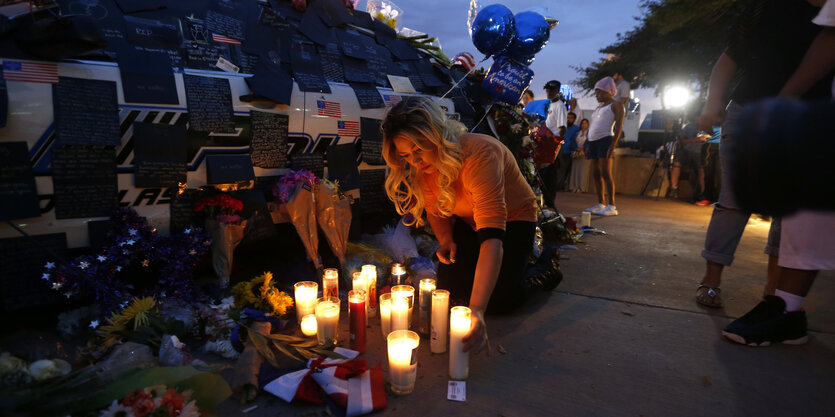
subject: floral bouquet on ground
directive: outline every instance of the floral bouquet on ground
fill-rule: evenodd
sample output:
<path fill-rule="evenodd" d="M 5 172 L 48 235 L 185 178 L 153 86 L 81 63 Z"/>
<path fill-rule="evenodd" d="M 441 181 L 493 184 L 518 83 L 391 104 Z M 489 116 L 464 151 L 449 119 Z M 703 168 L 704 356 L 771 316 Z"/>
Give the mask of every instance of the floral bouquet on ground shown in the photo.
<path fill-rule="evenodd" d="M 319 180 L 310 170 L 292 171 L 281 177 L 273 188 L 273 194 L 279 202 L 280 209 L 286 212 L 301 239 L 309 258 L 317 269 L 322 269 L 322 263 L 318 253 L 318 231 L 316 219 L 316 207 L 314 195 L 314 190 Z"/>
<path fill-rule="evenodd" d="M 293 307 L 294 303 L 293 298 L 284 292 L 277 289 L 271 272 L 264 272 L 263 274 L 256 277 L 251 280 L 238 283 L 232 289 L 234 297 L 234 304 L 237 309 L 251 308 L 262 312 L 270 316 L 281 318 L 286 316 L 289 309 Z"/>
<path fill-rule="evenodd" d="M 352 218 L 350 202 L 346 196 L 339 190 L 338 183 L 322 179 L 316 188 L 315 200 L 316 204 L 316 212 L 318 224 L 324 233 L 334 254 L 338 259 L 341 265 L 345 263 L 345 259 L 347 247 L 348 236 Z"/>
<path fill-rule="evenodd" d="M 167 388 L 164 384 L 135 390 L 121 400 L 114 400 L 111 405 L 99 413 L 99 417 L 109 417 L 132 416 L 136 417 L 155 416 L 200 417 L 203 413 L 198 407 L 195 400 L 191 399 L 192 392 L 188 390 L 182 393 L 173 388 Z"/>
<path fill-rule="evenodd" d="M 213 267 L 219 279 L 219 283 L 223 288 L 229 285 L 230 278 L 233 261 L 234 251 L 243 238 L 246 222 L 237 213 L 245 208 L 243 203 L 227 194 L 222 193 L 199 200 L 195 205 L 194 211 L 206 213 L 205 222 L 206 228 L 212 237 L 212 261 Z"/>

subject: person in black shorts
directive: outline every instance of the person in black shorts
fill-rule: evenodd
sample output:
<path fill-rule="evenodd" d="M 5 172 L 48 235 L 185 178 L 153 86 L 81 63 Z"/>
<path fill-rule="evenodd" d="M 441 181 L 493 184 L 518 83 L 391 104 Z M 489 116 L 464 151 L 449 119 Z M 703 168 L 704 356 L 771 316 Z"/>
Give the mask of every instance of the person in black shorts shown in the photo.
<path fill-rule="evenodd" d="M 703 145 L 707 135 L 699 135 L 699 129 L 696 123 L 689 123 L 682 128 L 679 142 L 674 154 L 674 161 L 670 178 L 672 187 L 669 191 L 669 197 L 674 198 L 678 198 L 678 190 L 679 180 L 682 168 L 688 168 L 693 170 L 698 176 L 698 183 L 699 187 L 698 192 L 693 198 L 697 205 L 707 205 L 711 203 L 704 198 L 705 186 L 705 162 L 702 153 Z"/>

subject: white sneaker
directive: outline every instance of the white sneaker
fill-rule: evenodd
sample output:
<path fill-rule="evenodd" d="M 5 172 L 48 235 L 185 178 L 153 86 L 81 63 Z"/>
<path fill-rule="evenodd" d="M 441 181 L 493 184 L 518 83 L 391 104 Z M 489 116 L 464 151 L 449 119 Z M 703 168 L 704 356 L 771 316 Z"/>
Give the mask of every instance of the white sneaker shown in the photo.
<path fill-rule="evenodd" d="M 617 216 L 618 212 L 615 206 L 611 205 L 609 205 L 604 208 L 594 212 L 591 213 L 602 216 Z"/>
<path fill-rule="evenodd" d="M 584 212 L 590 212 L 594 213 L 597 211 L 604 209 L 606 206 L 602 204 L 598 204 L 590 208 L 585 209 Z"/>

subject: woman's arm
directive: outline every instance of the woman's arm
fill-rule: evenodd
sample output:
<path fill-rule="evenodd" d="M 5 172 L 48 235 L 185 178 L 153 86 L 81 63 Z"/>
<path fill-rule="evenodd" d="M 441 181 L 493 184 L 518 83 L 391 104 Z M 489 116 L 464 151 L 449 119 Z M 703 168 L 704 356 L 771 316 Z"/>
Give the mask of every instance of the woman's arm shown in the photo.
<path fill-rule="evenodd" d="M 835 27 L 824 27 L 813 41 L 806 53 L 798 68 L 782 89 L 779 95 L 786 97 L 798 97 L 802 95 L 806 92 L 816 83 L 835 68 Z"/>
<path fill-rule="evenodd" d="M 613 156 L 614 150 L 617 146 L 618 141 L 622 133 L 623 122 L 625 113 L 623 106 L 618 103 L 614 103 L 615 105 L 610 106 L 615 116 L 613 132 L 614 132 L 614 138 L 610 149 L 608 154 L 610 157 Z"/>
<path fill-rule="evenodd" d="M 483 316 L 497 281 L 503 258 L 503 246 L 501 240 L 492 238 L 481 243 L 474 279 L 473 287 L 470 299 L 470 307 L 473 313 L 473 323 L 471 332 L 464 340 L 465 346 L 463 350 L 477 353 L 486 348 L 489 350 L 486 325 Z"/>
<path fill-rule="evenodd" d="M 721 114 L 724 103 L 724 95 L 727 88 L 737 69 L 737 63 L 724 51 L 718 59 L 713 68 L 709 79 L 708 92 L 705 105 L 698 119 L 699 126 L 702 130 L 711 131 L 714 125 L 720 125 L 724 119 Z"/>
<path fill-rule="evenodd" d="M 432 229 L 441 246 L 436 252 L 438 257 L 441 262 L 447 264 L 454 263 L 457 248 L 453 240 L 452 225 L 451 218 L 439 217 L 429 213 L 427 213 L 427 218 Z"/>

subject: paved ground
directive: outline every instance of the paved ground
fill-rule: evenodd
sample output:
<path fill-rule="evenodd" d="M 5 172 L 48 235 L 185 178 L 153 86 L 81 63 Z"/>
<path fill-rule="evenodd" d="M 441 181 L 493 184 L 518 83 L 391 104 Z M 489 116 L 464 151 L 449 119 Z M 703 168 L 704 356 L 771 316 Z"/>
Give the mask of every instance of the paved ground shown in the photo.
<path fill-rule="evenodd" d="M 718 334 L 725 325 L 757 304 L 765 277 L 765 257 L 762 253 L 768 225 L 754 220 L 746 230 L 733 267 L 727 270 L 722 287 L 726 308 L 717 310 L 701 308 L 692 299 L 705 264 L 699 255 L 711 209 L 673 201 L 618 196 L 619 217 L 593 219 L 592 224 L 608 234 L 586 237 L 579 250 L 563 253 L 564 282 L 552 294 L 544 294 L 516 315 L 504 317 L 488 317 L 490 339 L 507 353 L 472 357 L 465 403 L 446 401 L 447 355 L 430 355 L 425 339 L 419 349 L 418 378 L 414 394 L 403 397 L 389 396 L 385 415 L 412 416 L 778 416 L 835 416 L 835 273 L 821 273 L 805 305 L 808 312 L 811 341 L 806 345 L 751 348 L 724 341 Z M 263 393 L 256 402 L 259 408 L 243 415 L 243 407 L 229 400 L 222 406 L 221 415 L 272 416 L 327 416 L 322 407 L 288 405 Z M 581 210 L 596 203 L 592 194 L 559 194 L 559 207 L 567 215 L 578 216 Z M 371 364 L 386 360 L 378 325 L 371 328 L 367 358 Z"/>

